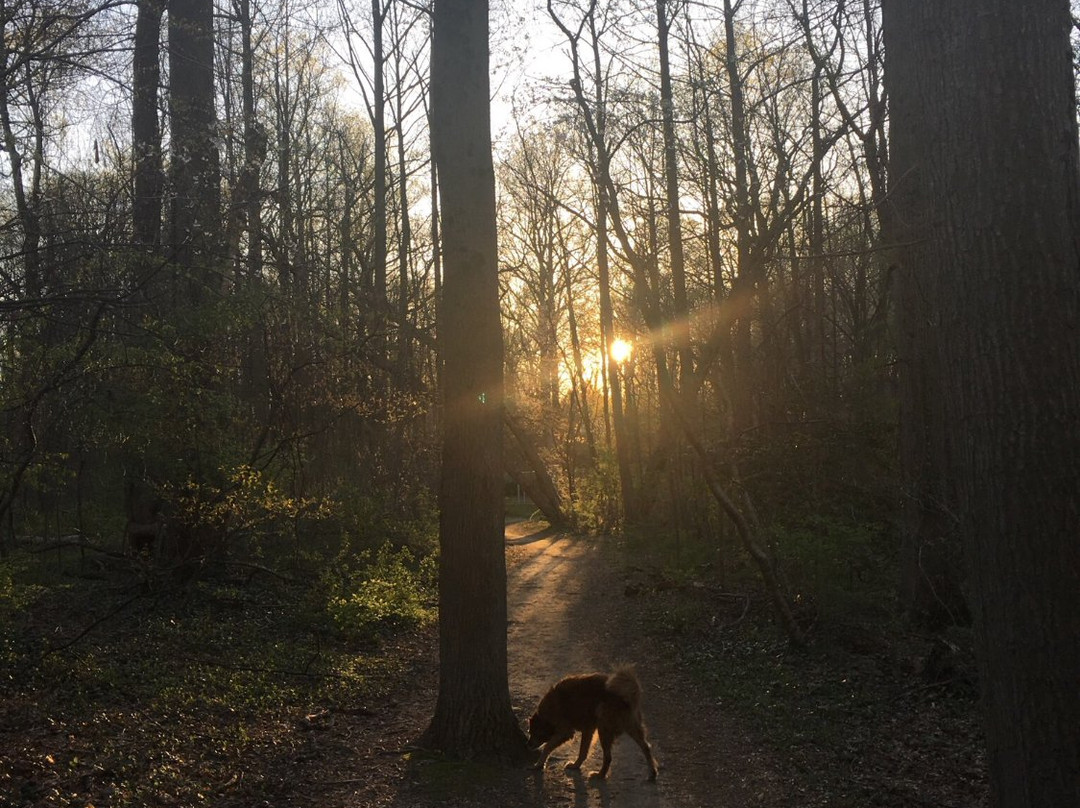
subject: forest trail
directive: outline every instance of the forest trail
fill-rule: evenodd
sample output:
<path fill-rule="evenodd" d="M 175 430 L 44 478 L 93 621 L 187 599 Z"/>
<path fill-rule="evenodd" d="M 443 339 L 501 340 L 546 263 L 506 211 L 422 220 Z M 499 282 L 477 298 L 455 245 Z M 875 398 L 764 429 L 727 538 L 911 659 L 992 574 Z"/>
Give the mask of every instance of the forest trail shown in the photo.
<path fill-rule="evenodd" d="M 647 782 L 648 770 L 639 749 L 624 736 L 615 742 L 611 771 L 606 781 L 589 780 L 586 773 L 599 768 L 602 752 L 596 741 L 581 772 L 566 772 L 562 766 L 577 753 L 577 738 L 555 751 L 543 773 L 530 768 L 453 763 L 421 753 L 386 758 L 386 749 L 407 748 L 423 729 L 434 706 L 437 672 L 436 661 L 425 654 L 415 680 L 401 683 L 411 690 L 411 697 L 394 702 L 380 741 L 359 733 L 348 740 L 352 760 L 327 759 L 330 770 L 367 773 L 343 792 L 323 791 L 324 803 L 353 807 L 388 806 L 395 808 L 708 808 L 776 808 L 787 804 L 785 779 L 771 755 L 751 742 L 670 656 L 641 629 L 642 610 L 649 607 L 651 598 L 627 596 L 627 570 L 619 550 L 602 539 L 552 530 L 540 523 L 511 523 L 506 530 L 508 581 L 508 668 L 513 707 L 523 727 L 546 690 L 564 674 L 609 670 L 617 664 L 634 664 L 643 687 L 643 711 L 660 770 L 656 783 Z"/>
<path fill-rule="evenodd" d="M 629 598 L 617 551 L 601 546 L 604 540 L 551 530 L 532 523 L 516 523 L 507 527 L 509 679 L 517 712 L 525 720 L 549 686 L 566 674 L 609 670 L 622 663 L 634 664 L 644 689 L 643 710 L 660 771 L 656 784 L 647 782 L 647 768 L 639 749 L 625 736 L 615 743 L 612 767 L 606 782 L 590 781 L 585 774 L 564 771 L 563 764 L 577 753 L 577 739 L 556 750 L 543 773 L 526 773 L 532 791 L 523 803 L 505 792 L 503 805 L 586 806 L 618 806 L 648 808 L 709 806 L 732 808 L 776 804 L 775 793 L 779 784 L 761 751 L 748 749 L 740 734 L 661 649 L 656 648 L 639 625 L 649 599 Z M 596 741 L 582 772 L 600 768 L 601 750 Z"/>

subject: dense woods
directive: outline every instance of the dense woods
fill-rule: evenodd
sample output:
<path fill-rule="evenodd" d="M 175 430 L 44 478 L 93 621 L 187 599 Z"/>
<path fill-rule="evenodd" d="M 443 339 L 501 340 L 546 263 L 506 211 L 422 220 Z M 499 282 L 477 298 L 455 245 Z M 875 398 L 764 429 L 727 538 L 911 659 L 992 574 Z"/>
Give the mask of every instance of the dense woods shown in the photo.
<path fill-rule="evenodd" d="M 875 626 L 913 680 L 973 688 L 975 648 L 985 689 L 994 795 L 1001 806 L 1066 804 L 1080 781 L 1076 739 L 1077 601 L 1077 153 L 1072 17 L 1066 0 L 994 4 L 848 0 L 555 0 L 490 8 L 491 86 L 486 1 L 4 0 L 0 5 L 0 638 L 11 665 L 62 653 L 69 639 L 41 643 L 35 609 L 83 608 L 69 579 L 103 587 L 85 633 L 146 602 L 210 602 L 254 582 L 286 590 L 346 660 L 387 632 L 431 621 L 437 597 L 443 670 L 429 744 L 464 756 L 520 745 L 506 688 L 504 501 L 552 524 L 658 549 L 684 585 L 747 593 L 791 648 Z"/>
<path fill-rule="evenodd" d="M 189 519 L 203 553 L 256 533 L 224 510 L 204 519 L 235 491 L 238 470 L 248 470 L 290 500 L 366 501 L 381 511 L 412 515 L 428 507 L 437 475 L 440 375 L 436 321 L 444 274 L 430 137 L 430 13 L 407 4 L 329 7 L 245 2 L 218 8 L 195 2 L 58 9 L 32 2 L 8 7 L 3 119 L 8 170 L 4 311 L 4 547 L 20 536 L 79 535 L 110 546 L 137 510 L 161 500 L 164 521 Z M 894 339 L 889 329 L 890 276 L 880 248 L 887 153 L 879 23 L 873 4 L 720 3 L 713 8 L 553 2 L 533 15 L 548 35 L 548 60 L 523 79 L 515 61 L 500 69 L 518 84 L 512 114 L 496 122 L 501 298 L 506 343 L 508 468 L 547 513 L 604 532 L 638 521 L 698 538 L 728 529 L 702 475 L 715 475 L 744 512 L 753 500 L 765 531 L 829 505 L 825 487 L 890 500 L 888 474 L 864 473 L 890 452 L 895 424 Z M 865 447 L 826 479 L 811 480 L 779 456 L 804 459 L 803 471 L 846 441 Z M 803 492 L 804 503 L 786 513 L 789 486 Z M 619 357 L 601 348 L 618 340 L 628 351 Z"/>

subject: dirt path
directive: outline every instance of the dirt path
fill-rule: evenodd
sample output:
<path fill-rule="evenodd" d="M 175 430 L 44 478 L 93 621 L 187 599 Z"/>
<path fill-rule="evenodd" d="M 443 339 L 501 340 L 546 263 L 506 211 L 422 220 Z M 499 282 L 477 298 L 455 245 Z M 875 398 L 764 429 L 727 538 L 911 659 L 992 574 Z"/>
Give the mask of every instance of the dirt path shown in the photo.
<path fill-rule="evenodd" d="M 716 706 L 707 702 L 682 672 L 637 629 L 642 599 L 628 598 L 615 551 L 601 547 L 600 540 L 537 529 L 535 525 L 521 524 L 508 526 L 509 676 L 517 710 L 528 716 L 539 698 L 553 682 L 567 673 L 610 670 L 616 663 L 634 663 L 645 690 L 643 707 L 655 753 L 662 767 L 656 784 L 646 782 L 647 768 L 638 748 L 624 737 L 615 744 L 611 773 L 606 783 L 590 782 L 581 775 L 564 772 L 562 764 L 576 754 L 576 742 L 567 743 L 554 754 L 538 786 L 543 805 L 652 807 L 669 806 L 713 806 L 719 808 L 775 805 L 775 786 L 758 756 L 750 752 Z M 585 770 L 599 767 L 600 749 L 595 743 Z"/>
<path fill-rule="evenodd" d="M 315 782 L 342 769 L 364 775 L 344 788 L 319 788 L 326 805 L 362 806 L 492 808 L 558 807 L 587 808 L 772 808 L 789 805 L 774 762 L 749 741 L 664 653 L 639 630 L 641 610 L 649 606 L 649 597 L 627 597 L 625 573 L 617 551 L 603 545 L 603 540 L 551 531 L 530 522 L 507 527 L 509 679 L 515 711 L 524 724 L 547 687 L 568 673 L 605 671 L 620 663 L 634 663 L 644 688 L 643 709 L 660 770 L 657 783 L 647 782 L 647 769 L 639 749 L 625 737 L 616 742 L 608 781 L 589 780 L 585 774 L 565 771 L 562 765 L 577 753 L 576 739 L 555 751 L 544 772 L 448 763 L 417 754 L 409 760 L 387 753 L 417 737 L 431 713 L 435 699 L 436 661 L 428 656 L 418 661 L 415 684 L 421 691 L 384 713 L 378 739 L 372 739 L 370 719 L 325 759 L 330 769 Z M 601 750 L 596 742 L 583 771 L 599 769 Z"/>

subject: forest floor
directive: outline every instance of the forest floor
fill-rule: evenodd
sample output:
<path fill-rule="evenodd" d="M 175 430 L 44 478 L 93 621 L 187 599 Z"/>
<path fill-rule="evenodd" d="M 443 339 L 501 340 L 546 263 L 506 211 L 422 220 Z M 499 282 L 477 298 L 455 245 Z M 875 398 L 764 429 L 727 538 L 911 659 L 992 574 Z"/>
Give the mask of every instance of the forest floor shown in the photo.
<path fill-rule="evenodd" d="M 343 687 L 344 676 L 311 663 L 328 652 L 319 639 L 306 638 L 312 655 L 278 639 L 279 633 L 303 633 L 303 623 L 273 616 L 274 609 L 236 591 L 209 615 L 155 615 L 152 632 L 142 618 L 110 619 L 84 641 L 75 667 L 71 650 L 45 655 L 36 672 L 13 671 L 0 678 L 0 806 L 270 806 L 274 808 L 448 806 L 594 806 L 716 808 L 931 808 L 979 808 L 986 804 L 985 775 L 975 717 L 974 691 L 964 670 L 948 666 L 929 680 L 924 673 L 935 646 L 922 638 L 904 639 L 857 627 L 818 633 L 811 651 L 795 653 L 778 634 L 760 597 L 735 596 L 691 577 L 678 578 L 626 543 L 553 531 L 542 524 L 525 522 L 508 525 L 509 675 L 514 708 L 523 725 L 546 689 L 563 675 L 634 663 L 644 688 L 643 709 L 661 774 L 650 784 L 640 751 L 624 737 L 615 744 L 613 767 L 605 783 L 562 769 L 577 747 L 573 741 L 554 753 L 545 771 L 446 760 L 413 747 L 433 711 L 437 684 L 437 638 L 433 625 L 386 638 L 364 660 L 360 687 Z M 66 615 L 39 605 L 30 626 L 46 637 Z M 0 659 L 0 674 L 17 652 L 9 643 Z M 241 633 L 254 629 L 259 639 L 247 652 Z M 196 640 L 190 629 L 221 625 Z M 598 743 L 583 771 L 598 767 Z"/>

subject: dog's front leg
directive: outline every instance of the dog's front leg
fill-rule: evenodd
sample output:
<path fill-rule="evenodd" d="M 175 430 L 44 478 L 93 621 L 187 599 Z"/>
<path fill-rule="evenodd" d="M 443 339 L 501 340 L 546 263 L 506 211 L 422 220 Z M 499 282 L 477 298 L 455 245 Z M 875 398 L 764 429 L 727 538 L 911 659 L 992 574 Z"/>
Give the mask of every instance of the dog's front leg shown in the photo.
<path fill-rule="evenodd" d="M 578 770 L 587 757 L 590 749 L 594 733 L 594 728 L 589 727 L 582 730 L 581 736 L 581 740 L 578 757 L 575 761 L 566 763 L 565 769 L 570 770 Z"/>
<path fill-rule="evenodd" d="M 534 766 L 535 769 L 543 769 L 549 756 L 556 748 L 564 743 L 572 737 L 572 733 L 567 735 L 553 737 L 544 744 L 541 750 L 541 754 L 540 758 Z"/>

